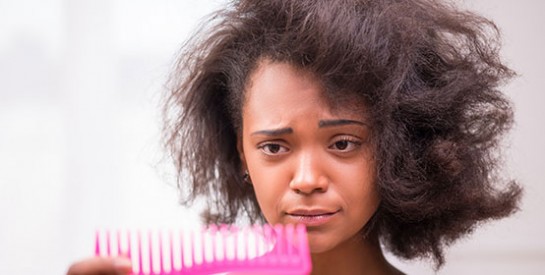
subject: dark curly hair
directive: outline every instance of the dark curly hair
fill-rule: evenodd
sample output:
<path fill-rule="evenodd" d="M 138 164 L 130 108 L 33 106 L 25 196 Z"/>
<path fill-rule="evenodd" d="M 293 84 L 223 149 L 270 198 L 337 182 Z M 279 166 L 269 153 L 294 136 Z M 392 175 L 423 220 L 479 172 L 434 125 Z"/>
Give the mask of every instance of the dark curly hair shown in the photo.
<path fill-rule="evenodd" d="M 382 242 L 395 254 L 404 258 L 431 257 L 439 268 L 444 262 L 443 249 L 455 240 L 471 232 L 480 222 L 507 216 L 516 211 L 521 195 L 521 187 L 514 181 L 500 177 L 500 141 L 514 121 L 510 103 L 497 88 L 515 74 L 499 58 L 499 31 L 492 22 L 473 13 L 459 10 L 451 3 L 432 0 L 242 0 L 230 2 L 226 8 L 213 14 L 195 35 L 185 44 L 170 84 L 170 92 L 165 105 L 165 125 L 166 141 L 179 172 L 178 182 L 184 203 L 189 203 L 199 197 L 206 197 L 211 207 L 206 216 L 206 222 L 232 223 L 245 214 L 252 221 L 262 219 L 252 186 L 243 181 L 241 161 L 236 148 L 237 134 L 241 127 L 241 112 L 246 82 L 259 60 L 266 58 L 278 62 L 286 62 L 315 74 L 325 85 L 324 95 L 334 107 L 348 100 L 362 102 L 372 126 L 371 141 L 375 150 L 377 180 L 381 203 L 371 222 Z"/>

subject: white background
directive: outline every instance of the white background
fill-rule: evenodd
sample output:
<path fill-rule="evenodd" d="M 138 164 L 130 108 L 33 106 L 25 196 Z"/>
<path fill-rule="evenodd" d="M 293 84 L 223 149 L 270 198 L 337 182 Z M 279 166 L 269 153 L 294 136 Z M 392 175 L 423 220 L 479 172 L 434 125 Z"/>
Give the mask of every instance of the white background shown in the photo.
<path fill-rule="evenodd" d="M 198 224 L 197 211 L 178 207 L 170 164 L 162 159 L 163 151 L 160 145 L 160 101 L 166 79 L 180 45 L 194 29 L 202 17 L 221 5 L 225 1 L 143 0 L 0 0 L 0 274 L 63 274 L 71 262 L 93 254 L 93 230 L 108 227 L 139 227 L 192 226 Z M 545 154 L 544 96 L 545 76 L 543 71 L 545 42 L 545 16 L 545 1 L 480 0 L 462 2 L 464 6 L 478 11 L 496 21 L 503 33 L 505 61 L 521 75 L 505 87 L 515 104 L 517 125 L 508 139 L 506 173 L 519 179 L 526 188 L 521 211 L 511 218 L 484 225 L 468 238 L 458 242 L 447 252 L 447 264 L 437 274 L 545 274 L 545 220 L 544 210 L 545 188 L 541 176 L 545 169 L 543 158 Z M 392 260 L 409 274 L 434 274 L 429 262 L 402 262 Z"/>

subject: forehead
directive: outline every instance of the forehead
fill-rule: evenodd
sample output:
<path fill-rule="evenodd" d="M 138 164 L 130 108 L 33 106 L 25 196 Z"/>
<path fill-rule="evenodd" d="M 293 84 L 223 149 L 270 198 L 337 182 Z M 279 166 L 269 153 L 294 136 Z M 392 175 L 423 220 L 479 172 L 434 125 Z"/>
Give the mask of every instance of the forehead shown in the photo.
<path fill-rule="evenodd" d="M 304 105 L 310 108 L 319 108 L 333 115 L 356 117 L 361 117 L 365 112 L 365 106 L 363 102 L 354 95 L 349 95 L 340 91 L 336 91 L 326 86 L 320 77 L 308 70 L 298 67 L 286 62 L 275 62 L 268 59 L 263 59 L 258 62 L 256 67 L 249 76 L 247 84 L 245 88 L 245 97 L 243 103 L 243 109 L 252 109 L 259 112 L 274 111 L 282 112 L 282 109 L 289 110 L 298 109 Z"/>

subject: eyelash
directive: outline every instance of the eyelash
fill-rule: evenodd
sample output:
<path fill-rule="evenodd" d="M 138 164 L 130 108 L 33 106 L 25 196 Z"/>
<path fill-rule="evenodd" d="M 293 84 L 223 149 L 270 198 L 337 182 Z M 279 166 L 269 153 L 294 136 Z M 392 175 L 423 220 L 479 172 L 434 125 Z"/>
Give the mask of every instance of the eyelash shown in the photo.
<path fill-rule="evenodd" d="M 332 144 L 327 147 L 330 149 L 341 153 L 345 153 L 350 152 L 356 149 L 362 145 L 362 142 L 357 139 L 349 137 L 343 136 L 334 141 Z M 289 152 L 288 148 L 277 142 L 265 142 L 267 143 L 260 144 L 257 148 L 265 154 L 269 156 L 277 156 Z M 337 149 L 333 147 L 340 145 L 339 142 L 347 142 L 346 148 L 342 149 Z M 276 152 L 271 152 L 271 146 L 277 146 Z M 346 150 L 350 147 L 351 149 Z"/>
<path fill-rule="evenodd" d="M 264 153 L 267 155 L 272 156 L 276 156 L 280 154 L 286 153 L 287 152 L 278 153 L 274 153 L 270 152 L 270 146 L 278 146 L 279 148 L 279 150 L 285 149 L 286 151 L 290 151 L 287 148 L 279 143 L 273 142 L 269 142 L 262 144 L 257 147 L 259 149 Z M 266 152 L 267 149 L 265 148 L 269 148 L 269 152 Z"/>
<path fill-rule="evenodd" d="M 351 137 L 343 136 L 336 140 L 329 146 L 327 147 L 330 149 L 341 152 L 350 152 L 356 149 L 362 145 L 362 142 L 359 140 Z M 347 142 L 347 148 L 351 145 L 355 148 L 349 149 L 351 150 L 341 149 L 337 149 L 333 148 L 336 144 L 337 146 L 339 142 Z"/>

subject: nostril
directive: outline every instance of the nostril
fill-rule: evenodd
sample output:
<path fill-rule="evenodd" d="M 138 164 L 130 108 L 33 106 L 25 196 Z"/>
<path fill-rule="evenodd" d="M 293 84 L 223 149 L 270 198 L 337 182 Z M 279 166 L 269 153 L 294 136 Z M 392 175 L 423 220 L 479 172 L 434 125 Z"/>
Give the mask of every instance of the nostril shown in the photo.
<path fill-rule="evenodd" d="M 304 154 L 298 162 L 298 166 L 297 166 L 290 183 L 290 188 L 297 194 L 304 194 L 309 195 L 315 193 L 323 193 L 327 191 L 329 183 L 329 179 L 324 168 L 317 157 L 313 157 L 312 154 Z"/>
<path fill-rule="evenodd" d="M 314 193 L 323 193 L 327 190 L 321 186 L 312 185 L 308 185 L 306 186 L 300 186 L 297 188 L 293 188 L 294 192 L 297 194 L 308 195 Z"/>

